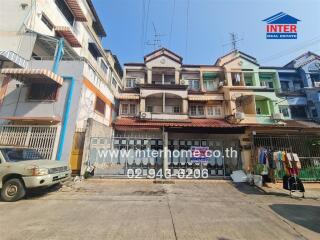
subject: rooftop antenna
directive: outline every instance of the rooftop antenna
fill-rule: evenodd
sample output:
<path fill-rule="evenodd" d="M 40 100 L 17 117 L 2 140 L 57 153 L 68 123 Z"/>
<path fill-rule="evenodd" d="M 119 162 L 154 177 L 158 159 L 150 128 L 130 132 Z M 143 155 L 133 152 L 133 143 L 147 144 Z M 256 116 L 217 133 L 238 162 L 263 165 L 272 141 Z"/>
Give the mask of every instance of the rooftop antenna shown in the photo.
<path fill-rule="evenodd" d="M 158 33 L 158 32 L 155 26 L 154 22 L 151 24 L 153 24 L 153 28 L 154 32 L 153 37 L 154 37 L 152 41 L 150 41 L 146 42 L 146 45 L 153 46 L 154 49 L 157 50 L 155 49 L 160 48 L 162 47 L 161 38 L 162 37 L 166 35 L 164 34 Z"/>
<path fill-rule="evenodd" d="M 233 32 L 231 34 L 230 32 L 230 37 L 231 41 L 230 42 L 223 45 L 221 46 L 225 46 L 230 45 L 232 46 L 232 51 L 238 50 L 237 49 L 237 43 L 243 40 L 243 38 L 239 39 L 237 34 Z"/>

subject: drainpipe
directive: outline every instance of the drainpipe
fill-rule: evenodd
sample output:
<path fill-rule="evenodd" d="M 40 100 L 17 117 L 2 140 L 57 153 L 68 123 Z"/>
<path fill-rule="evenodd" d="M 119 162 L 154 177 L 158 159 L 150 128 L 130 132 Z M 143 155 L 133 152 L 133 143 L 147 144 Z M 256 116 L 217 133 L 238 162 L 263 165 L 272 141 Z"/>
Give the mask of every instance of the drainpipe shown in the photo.
<path fill-rule="evenodd" d="M 64 77 L 64 80 L 66 80 L 70 81 L 70 85 L 68 90 L 67 97 L 66 105 L 63 116 L 63 121 L 62 125 L 60 139 L 57 154 L 57 160 L 60 161 L 62 156 L 63 148 L 65 141 L 67 127 L 70 113 L 71 104 L 74 91 L 75 80 L 74 77 Z"/>
<path fill-rule="evenodd" d="M 62 156 L 63 148 L 65 141 L 67 126 L 69 118 L 70 112 L 71 103 L 73 95 L 75 82 L 74 77 L 63 77 L 65 81 L 66 80 L 70 81 L 70 85 L 67 94 L 67 99 L 65 109 L 64 108 L 63 120 L 60 137 L 59 144 L 57 152 L 57 160 L 60 161 Z M 54 59 L 53 67 L 52 68 L 52 72 L 57 74 L 61 59 L 62 59 L 64 52 L 64 38 L 60 38 L 57 45 L 55 54 Z"/>
<path fill-rule="evenodd" d="M 54 62 L 53 65 L 52 72 L 57 74 L 59 65 L 64 53 L 63 48 L 64 50 L 64 38 L 60 38 L 57 45 L 55 54 L 54 58 Z"/>

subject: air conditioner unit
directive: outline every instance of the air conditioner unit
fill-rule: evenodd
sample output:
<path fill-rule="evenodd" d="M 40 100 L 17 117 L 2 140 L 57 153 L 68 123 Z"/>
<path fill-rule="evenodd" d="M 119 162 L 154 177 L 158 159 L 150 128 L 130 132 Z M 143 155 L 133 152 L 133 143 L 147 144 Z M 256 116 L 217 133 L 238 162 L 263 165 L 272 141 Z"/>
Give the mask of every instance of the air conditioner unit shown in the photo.
<path fill-rule="evenodd" d="M 142 78 L 137 78 L 136 80 L 136 84 L 144 84 L 144 79 Z"/>
<path fill-rule="evenodd" d="M 235 119 L 239 120 L 243 120 L 245 118 L 245 114 L 242 112 L 236 112 L 235 115 Z"/>
<path fill-rule="evenodd" d="M 151 119 L 151 112 L 141 112 L 140 114 L 140 118 L 143 119 Z"/>
<path fill-rule="evenodd" d="M 182 79 L 180 83 L 182 84 L 180 85 L 188 85 L 189 84 L 188 80 L 186 80 Z"/>
<path fill-rule="evenodd" d="M 284 118 L 283 113 L 273 113 L 272 115 L 272 119 L 278 121 L 285 119 Z"/>
<path fill-rule="evenodd" d="M 320 87 L 320 81 L 318 82 L 314 82 L 314 86 L 316 87 Z"/>

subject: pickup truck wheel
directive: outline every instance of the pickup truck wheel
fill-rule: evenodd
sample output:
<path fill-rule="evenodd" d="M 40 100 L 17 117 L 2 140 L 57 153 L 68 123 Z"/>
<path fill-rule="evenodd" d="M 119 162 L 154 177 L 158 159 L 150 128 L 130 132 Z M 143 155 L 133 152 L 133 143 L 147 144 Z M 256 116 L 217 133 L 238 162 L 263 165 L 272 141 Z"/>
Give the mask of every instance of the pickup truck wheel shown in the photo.
<path fill-rule="evenodd" d="M 3 187 L 1 190 L 1 196 L 2 200 L 7 202 L 11 202 L 19 200 L 24 197 L 26 193 L 25 188 L 21 180 L 16 178 L 12 179 L 10 179 L 4 183 Z"/>

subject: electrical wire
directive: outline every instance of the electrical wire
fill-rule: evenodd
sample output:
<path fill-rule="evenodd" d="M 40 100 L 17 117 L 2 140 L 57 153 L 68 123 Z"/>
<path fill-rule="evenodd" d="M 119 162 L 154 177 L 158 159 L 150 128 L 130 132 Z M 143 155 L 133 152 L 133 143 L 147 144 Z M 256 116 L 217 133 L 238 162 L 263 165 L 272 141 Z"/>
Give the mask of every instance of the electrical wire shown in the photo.
<path fill-rule="evenodd" d="M 190 0 L 188 0 L 187 3 L 187 14 L 186 29 L 186 36 L 185 47 L 185 51 L 186 61 L 188 57 L 188 42 L 189 26 L 189 14 L 190 4 Z"/>
<path fill-rule="evenodd" d="M 172 37 L 173 27 L 174 18 L 175 14 L 176 0 L 173 0 L 173 8 L 171 20 L 170 32 L 169 39 L 169 48 L 171 48 Z"/>
<path fill-rule="evenodd" d="M 146 42 L 146 38 L 148 34 L 148 23 L 149 19 L 150 5 L 151 0 L 148 0 L 147 8 L 146 19 L 145 23 L 144 38 L 144 45 Z"/>
<path fill-rule="evenodd" d="M 287 50 L 281 51 L 279 52 L 263 59 L 260 61 L 267 62 L 284 57 L 296 52 L 302 50 L 307 47 L 315 44 L 319 44 L 320 36 L 317 36 L 300 44 L 294 47 L 286 49 Z"/>
<path fill-rule="evenodd" d="M 144 55 L 144 34 L 145 18 L 145 1 L 147 0 L 142 0 L 142 8 L 141 23 L 141 40 L 140 38 L 141 43 L 141 47 L 142 55 Z"/>

